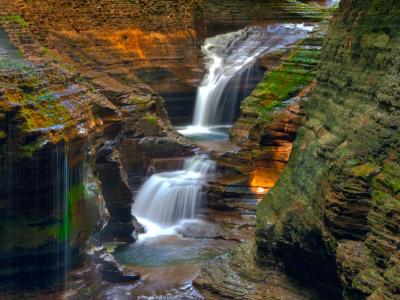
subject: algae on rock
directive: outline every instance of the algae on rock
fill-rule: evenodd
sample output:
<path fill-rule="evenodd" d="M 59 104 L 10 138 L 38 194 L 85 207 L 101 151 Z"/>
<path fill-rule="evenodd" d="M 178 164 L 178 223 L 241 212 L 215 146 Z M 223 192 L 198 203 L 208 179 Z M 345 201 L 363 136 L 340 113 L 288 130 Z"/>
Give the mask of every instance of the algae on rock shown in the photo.
<path fill-rule="evenodd" d="M 307 121 L 294 144 L 294 149 L 287 168 L 275 187 L 260 204 L 257 214 L 257 253 L 260 261 L 265 262 L 273 255 L 282 261 L 290 272 L 338 293 L 343 286 L 345 299 L 363 299 L 369 297 L 396 299 L 400 298 L 400 289 L 397 271 L 400 263 L 399 205 L 399 194 L 400 134 L 399 60 L 400 38 L 399 33 L 400 7 L 394 6 L 388 1 L 354 1 L 344 0 L 330 25 L 328 36 L 324 45 L 317 77 L 318 85 L 305 106 Z M 357 253 L 365 258 L 362 262 L 356 258 Z"/>

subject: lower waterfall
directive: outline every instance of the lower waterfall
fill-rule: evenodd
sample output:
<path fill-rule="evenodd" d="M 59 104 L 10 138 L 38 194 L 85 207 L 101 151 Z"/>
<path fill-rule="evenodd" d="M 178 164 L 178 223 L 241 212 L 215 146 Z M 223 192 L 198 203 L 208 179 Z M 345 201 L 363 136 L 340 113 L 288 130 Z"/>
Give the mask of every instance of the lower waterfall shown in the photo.
<path fill-rule="evenodd" d="M 182 220 L 195 219 L 197 211 L 197 207 L 201 204 L 203 194 L 202 188 L 208 177 L 214 173 L 216 168 L 214 162 L 205 155 L 198 155 L 191 158 L 185 159 L 183 169 L 178 171 L 166 172 L 155 174 L 145 181 L 135 198 L 132 208 L 132 212 L 146 228 L 146 237 L 159 235 L 168 233 L 173 226 L 177 224 Z"/>

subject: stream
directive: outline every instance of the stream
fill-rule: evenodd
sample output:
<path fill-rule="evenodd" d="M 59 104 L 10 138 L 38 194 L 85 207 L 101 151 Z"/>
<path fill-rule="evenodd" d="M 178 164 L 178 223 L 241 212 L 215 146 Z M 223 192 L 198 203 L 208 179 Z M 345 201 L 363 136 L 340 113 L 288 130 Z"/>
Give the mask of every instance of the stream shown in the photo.
<path fill-rule="evenodd" d="M 132 213 L 144 227 L 145 231 L 134 244 L 117 247 L 113 253 L 117 261 L 125 267 L 139 272 L 142 278 L 139 282 L 128 286 L 114 286 L 108 293 L 110 299 L 129 299 L 133 296 L 138 299 L 204 299 L 192 286 L 192 282 L 200 270 L 202 262 L 228 251 L 239 243 L 235 240 L 225 240 L 220 238 L 218 224 L 207 222 L 206 195 L 207 183 L 219 174 L 217 164 L 206 154 L 199 151 L 194 157 L 184 158 L 183 169 L 153 174 L 147 178 L 138 191 L 132 204 Z M 206 72 L 197 91 L 195 108 L 191 123 L 184 126 L 177 126 L 178 132 L 194 141 L 229 141 L 229 130 L 238 117 L 241 100 L 248 96 L 262 76 L 257 60 L 264 55 L 289 46 L 306 36 L 313 29 L 313 25 L 299 24 L 278 24 L 264 27 L 247 27 L 240 30 L 211 37 L 205 40 L 202 49 L 205 59 Z"/>

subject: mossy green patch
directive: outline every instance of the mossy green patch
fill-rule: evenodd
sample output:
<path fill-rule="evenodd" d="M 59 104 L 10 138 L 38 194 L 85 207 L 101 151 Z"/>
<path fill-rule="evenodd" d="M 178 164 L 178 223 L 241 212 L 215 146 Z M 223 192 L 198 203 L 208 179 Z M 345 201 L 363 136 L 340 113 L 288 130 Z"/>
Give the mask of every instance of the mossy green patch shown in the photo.
<path fill-rule="evenodd" d="M 154 115 L 147 115 L 142 118 L 152 124 L 156 125 L 158 124 L 158 120 L 156 116 Z"/>
<path fill-rule="evenodd" d="M 294 96 L 307 86 L 311 84 L 315 78 L 315 70 L 319 60 L 320 52 L 319 47 L 310 47 L 309 42 L 314 40 L 310 38 L 303 41 L 297 44 L 280 65 L 273 69 L 266 72 L 263 78 L 251 95 L 242 102 L 242 111 L 246 113 L 256 113 L 258 116 L 258 123 L 264 123 L 271 120 L 271 113 L 277 109 L 288 106 L 286 101 Z M 318 43 L 322 43 L 321 38 Z"/>
<path fill-rule="evenodd" d="M 18 157 L 15 158 L 18 159 L 29 159 L 33 157 L 36 152 L 40 149 L 41 145 L 41 139 L 39 139 L 33 142 L 24 144 L 19 147 L 19 151 L 15 151 L 18 153 Z"/>
<path fill-rule="evenodd" d="M 367 33 L 369 34 L 364 34 L 361 39 L 361 47 L 364 48 L 369 48 L 373 47 L 380 48 L 386 48 L 390 40 L 390 38 L 387 34 L 383 33 Z"/>
<path fill-rule="evenodd" d="M 60 239 L 60 227 L 58 223 L 48 224 L 36 224 L 27 219 L 20 217 L 15 217 L 11 218 L 6 218 L 0 221 L 0 226 L 3 230 L 2 234 L 0 237 L 0 252 L 8 252 L 17 249 L 30 249 L 46 245 L 51 240 Z M 8 238 L 12 236 L 12 240 Z"/>
<path fill-rule="evenodd" d="M 44 129 L 59 126 L 66 127 L 73 119 L 68 109 L 56 99 L 54 91 L 46 91 L 38 94 L 20 93 L 9 94 L 11 93 L 6 93 L 6 99 L 11 103 L 17 103 L 22 106 L 21 111 L 21 115 L 25 120 L 22 130 L 29 131 L 44 128 Z"/>
<path fill-rule="evenodd" d="M 0 21 L 6 22 L 10 22 L 18 24 L 23 27 L 25 28 L 29 26 L 28 22 L 25 21 L 20 15 L 16 14 L 12 14 L 12 15 L 1 16 L 0 19 Z"/>
<path fill-rule="evenodd" d="M 344 165 L 347 167 L 355 167 L 360 164 L 360 160 L 352 158 L 353 159 L 348 159 L 345 163 Z M 343 156 L 345 156 L 344 154 Z"/>
<path fill-rule="evenodd" d="M 68 204 L 69 203 L 73 204 L 85 198 L 85 188 L 84 184 L 77 184 L 79 185 L 75 185 L 69 188 L 67 195 Z"/>
<path fill-rule="evenodd" d="M 366 163 L 353 167 L 351 170 L 354 176 L 359 177 L 365 179 L 367 179 L 378 172 L 379 172 L 379 167 L 373 164 L 369 163 Z"/>
<path fill-rule="evenodd" d="M 366 294 L 372 294 L 377 291 L 382 284 L 383 280 L 377 269 L 369 268 L 371 269 L 368 269 L 364 270 L 357 275 L 353 282 L 353 287 L 365 293 Z"/>
<path fill-rule="evenodd" d="M 26 63 L 22 61 L 23 60 L 9 58 L 4 56 L 0 56 L 0 70 L 4 69 L 9 70 L 29 71 L 29 68 Z"/>
<path fill-rule="evenodd" d="M 58 234 L 59 239 L 64 240 L 69 240 L 71 236 L 71 232 L 73 231 L 74 222 L 73 221 L 73 213 L 75 208 L 74 206 L 80 201 L 84 200 L 86 196 L 85 195 L 85 188 L 84 184 L 80 184 L 69 187 L 66 197 L 67 202 L 67 206 L 65 209 L 62 225 L 59 229 Z"/>
<path fill-rule="evenodd" d="M 394 194 L 400 194 L 400 165 L 394 162 L 385 162 L 384 164 L 383 171 L 373 178 L 373 187 L 377 189 L 380 189 L 389 191 Z"/>

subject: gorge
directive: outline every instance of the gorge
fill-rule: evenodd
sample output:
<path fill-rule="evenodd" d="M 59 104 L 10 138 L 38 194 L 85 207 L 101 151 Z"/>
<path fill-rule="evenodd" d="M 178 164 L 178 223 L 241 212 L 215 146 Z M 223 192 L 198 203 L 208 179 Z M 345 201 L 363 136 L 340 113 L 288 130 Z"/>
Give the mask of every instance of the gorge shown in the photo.
<path fill-rule="evenodd" d="M 399 147 L 400 5 L 395 1 L 369 0 L 316 1 L 276 0 L 182 0 L 176 1 L 84 0 L 2 0 L 0 4 L 0 206 L 0 299 L 391 299 L 400 299 L 400 164 Z"/>

